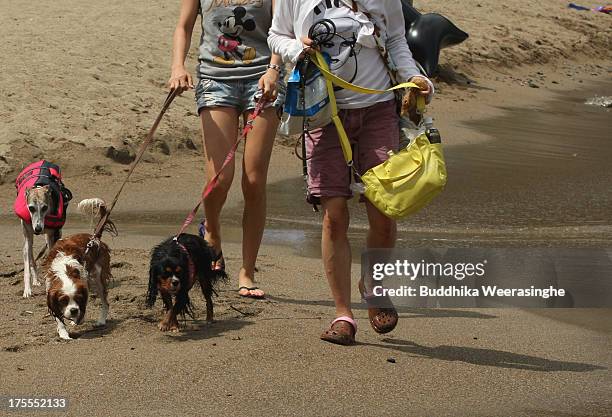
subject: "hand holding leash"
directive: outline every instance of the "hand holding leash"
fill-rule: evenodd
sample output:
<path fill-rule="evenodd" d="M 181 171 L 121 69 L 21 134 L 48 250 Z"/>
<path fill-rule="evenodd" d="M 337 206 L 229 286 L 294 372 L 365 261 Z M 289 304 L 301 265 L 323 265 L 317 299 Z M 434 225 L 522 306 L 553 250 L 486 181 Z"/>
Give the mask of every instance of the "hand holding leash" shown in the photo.
<path fill-rule="evenodd" d="M 280 76 L 280 72 L 278 70 L 270 68 L 259 80 L 258 85 L 261 95 L 257 94 L 256 99 L 262 98 L 265 101 L 271 101 L 275 100 L 278 94 L 277 87 Z"/>
<path fill-rule="evenodd" d="M 410 79 L 410 82 L 414 83 L 418 88 L 409 88 L 405 91 L 402 102 L 401 112 L 401 116 L 408 115 L 411 121 L 417 124 L 419 123 L 425 107 L 426 98 L 431 92 L 431 88 L 427 80 L 424 77 L 416 76 Z"/>
<path fill-rule="evenodd" d="M 177 90 L 177 94 L 179 95 L 188 90 L 194 88 L 193 80 L 191 74 L 183 67 L 181 68 L 173 69 L 169 80 L 167 84 L 170 90 Z"/>

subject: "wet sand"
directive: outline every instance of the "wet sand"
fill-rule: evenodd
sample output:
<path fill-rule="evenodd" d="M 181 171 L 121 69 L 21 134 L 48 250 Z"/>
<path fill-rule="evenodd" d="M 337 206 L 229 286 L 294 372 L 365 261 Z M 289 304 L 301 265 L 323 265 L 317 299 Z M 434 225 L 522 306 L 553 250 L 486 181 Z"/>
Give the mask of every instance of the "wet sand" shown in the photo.
<path fill-rule="evenodd" d="M 216 300 L 216 324 L 203 323 L 203 303 L 198 293 L 193 294 L 197 315 L 177 334 L 163 334 L 156 330 L 162 307 L 147 310 L 143 305 L 146 288 L 148 253 L 152 246 L 175 231 L 191 202 L 164 197 L 168 178 L 137 176 L 115 216 L 121 232 L 118 238 L 106 238 L 113 250 L 110 323 L 103 331 L 91 327 L 99 305 L 94 301 L 85 324 L 73 330 L 79 339 L 70 343 L 59 341 L 46 311 L 42 287 L 36 288 L 34 299 L 21 300 L 20 230 L 11 216 L 0 216 L 2 278 L 8 290 L 0 294 L 0 365 L 4 369 L 0 393 L 10 395 L 57 395 L 70 399 L 68 415 L 307 415 L 454 416 L 608 416 L 612 411 L 608 393 L 611 383 L 612 310 L 428 309 L 400 308 L 401 324 L 387 337 L 377 335 L 367 326 L 367 313 L 356 296 L 353 300 L 360 327 L 357 347 L 346 349 L 321 343 L 316 339 L 333 312 L 320 262 L 318 218 L 301 200 L 299 170 L 294 168 L 295 178 L 281 181 L 272 173 L 269 223 L 258 264 L 260 282 L 270 296 L 264 302 L 239 299 L 232 284 L 221 289 Z M 601 163 L 612 145 L 605 138 L 607 113 L 582 107 L 577 99 L 538 103 L 541 119 L 529 122 L 524 109 L 508 109 L 498 118 L 467 124 L 492 139 L 469 145 L 448 145 L 446 151 L 452 178 L 448 189 L 433 205 L 401 226 L 401 246 L 609 246 L 612 234 L 604 212 L 610 202 L 605 180 L 590 181 L 592 160 L 600 163 L 600 176 L 610 176 L 609 168 Z M 225 214 L 225 251 L 230 273 L 238 269 L 241 237 L 239 227 L 240 199 L 233 193 Z M 97 177 L 87 174 L 68 176 L 79 196 L 109 194 L 120 170 L 102 182 L 82 181 Z M 185 161 L 175 163 L 180 180 L 174 191 L 198 187 L 198 175 L 184 168 Z M 548 189 L 545 180 L 563 173 L 568 179 L 564 190 L 577 198 L 565 198 Z M 357 255 L 364 241 L 363 219 L 357 214 L 351 230 L 351 240 Z M 508 143 L 508 128 L 524 132 L 522 160 Z M 574 142 L 574 123 L 590 116 L 588 138 Z M 584 198 L 599 198 L 601 211 L 589 211 L 591 218 L 580 221 Z M 159 211 L 137 212 L 146 192 L 157 198 Z M 275 172 L 286 170 L 289 151 L 279 150 L 274 160 Z M 90 226 L 73 215 L 65 234 L 87 230 Z M 355 262 L 353 274 L 355 284 L 360 271 Z M 489 161 L 494 155 L 505 163 Z M 532 180 L 538 172 L 541 184 Z M 540 203 L 544 210 L 531 209 Z M 287 166 L 300 167 L 294 160 Z M 586 145 L 598 145 L 598 152 Z"/>

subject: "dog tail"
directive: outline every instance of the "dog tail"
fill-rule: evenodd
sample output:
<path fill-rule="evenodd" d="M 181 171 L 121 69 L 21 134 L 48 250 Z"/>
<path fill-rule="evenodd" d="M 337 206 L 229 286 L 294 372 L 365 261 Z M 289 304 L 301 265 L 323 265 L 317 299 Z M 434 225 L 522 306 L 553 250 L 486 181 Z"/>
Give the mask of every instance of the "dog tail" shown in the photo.
<path fill-rule="evenodd" d="M 79 211 L 82 214 L 89 217 L 92 222 L 97 219 L 99 220 L 105 217 L 107 213 L 108 209 L 105 201 L 99 198 L 90 198 L 81 201 L 77 207 Z M 105 222 L 103 230 L 109 233 L 114 236 L 117 236 L 118 233 L 116 227 L 109 217 Z"/>
<path fill-rule="evenodd" d="M 90 199 L 85 199 L 80 202 L 77 207 L 80 213 L 91 218 L 90 220 L 99 219 L 106 215 L 107 207 L 105 201 L 99 198 L 88 198 Z"/>

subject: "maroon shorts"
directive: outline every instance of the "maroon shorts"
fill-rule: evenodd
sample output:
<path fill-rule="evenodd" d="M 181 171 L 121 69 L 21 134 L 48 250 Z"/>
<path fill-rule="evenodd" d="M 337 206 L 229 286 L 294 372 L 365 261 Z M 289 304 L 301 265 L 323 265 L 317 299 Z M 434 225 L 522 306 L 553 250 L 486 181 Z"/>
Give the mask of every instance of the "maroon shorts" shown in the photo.
<path fill-rule="evenodd" d="M 365 108 L 340 110 L 339 115 L 348 136 L 353 149 L 353 157 L 356 169 L 361 175 L 369 169 L 382 163 L 389 158 L 388 151 L 397 149 L 399 145 L 399 121 L 396 109 L 395 99 L 373 105 Z M 310 195 L 315 198 L 324 197 L 351 197 L 352 193 L 350 188 L 351 172 L 344 158 L 335 125 L 332 123 L 327 126 L 310 132 L 311 137 L 306 140 L 306 148 L 308 159 L 308 186 Z"/>

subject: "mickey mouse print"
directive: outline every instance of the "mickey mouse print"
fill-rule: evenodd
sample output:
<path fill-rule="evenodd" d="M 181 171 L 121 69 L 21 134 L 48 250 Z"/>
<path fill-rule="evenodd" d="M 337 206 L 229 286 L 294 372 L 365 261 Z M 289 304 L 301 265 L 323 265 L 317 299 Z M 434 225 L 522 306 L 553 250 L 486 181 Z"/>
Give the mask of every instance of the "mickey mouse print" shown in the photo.
<path fill-rule="evenodd" d="M 202 76 L 221 80 L 245 78 L 263 74 L 270 59 L 270 54 L 267 42 L 267 38 L 272 19 L 272 0 L 201 0 L 202 32 L 203 37 L 200 49 L 200 56 L 199 71 Z"/>

